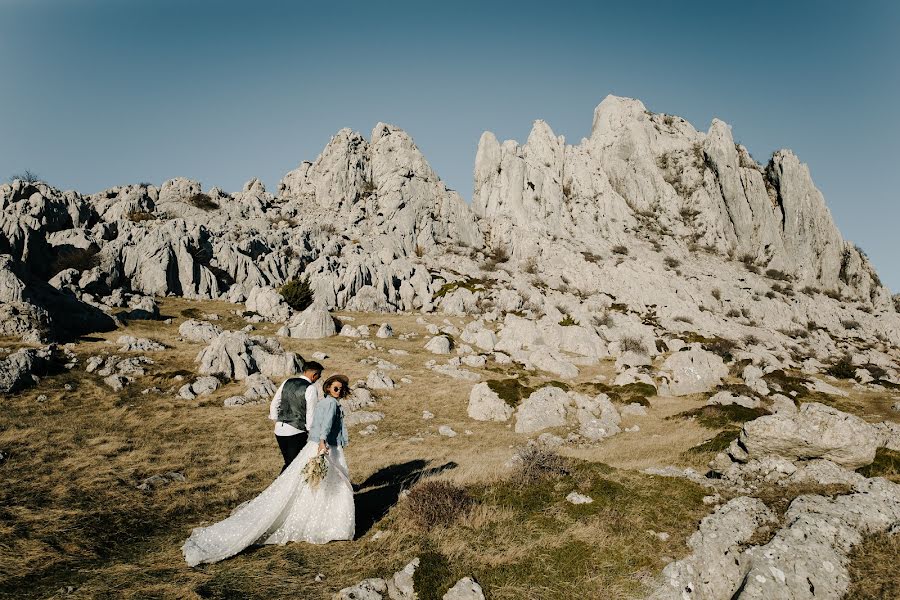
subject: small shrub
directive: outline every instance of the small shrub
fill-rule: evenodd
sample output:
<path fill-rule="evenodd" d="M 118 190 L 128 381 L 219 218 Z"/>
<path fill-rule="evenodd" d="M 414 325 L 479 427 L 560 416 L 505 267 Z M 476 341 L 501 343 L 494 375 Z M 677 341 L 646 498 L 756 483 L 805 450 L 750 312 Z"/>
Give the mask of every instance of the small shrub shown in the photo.
<path fill-rule="evenodd" d="M 839 379 L 851 379 L 855 378 L 855 374 L 856 368 L 853 364 L 850 356 L 845 356 L 832 363 L 826 371 L 826 373 Z"/>
<path fill-rule="evenodd" d="M 625 256 L 629 254 L 628 248 L 623 245 L 616 245 L 610 250 L 615 254 Z"/>
<path fill-rule="evenodd" d="M 690 208 L 684 207 L 679 210 L 679 215 L 683 221 L 691 221 L 700 215 L 700 211 Z"/>
<path fill-rule="evenodd" d="M 674 269 L 678 267 L 682 263 L 678 259 L 668 256 L 666 256 L 663 261 L 666 267 L 670 269 Z"/>
<path fill-rule="evenodd" d="M 156 216 L 150 212 L 142 211 L 132 211 L 127 213 L 126 217 L 129 221 L 134 222 L 142 222 L 147 221 L 156 220 Z"/>
<path fill-rule="evenodd" d="M 10 183 L 16 180 L 19 180 L 28 183 L 36 183 L 40 181 L 40 176 L 36 173 L 27 169 L 19 173 L 12 174 L 9 178 Z"/>
<path fill-rule="evenodd" d="M 614 321 L 608 310 L 600 314 L 594 315 L 592 318 L 592 322 L 595 327 L 599 327 L 604 326 L 609 327 L 613 327 Z"/>
<path fill-rule="evenodd" d="M 674 317 L 673 320 L 677 322 L 682 322 L 690 324 L 693 324 L 693 319 L 687 316 L 680 315 Z"/>
<path fill-rule="evenodd" d="M 572 196 L 573 192 L 572 187 L 570 183 L 567 183 L 563 185 L 562 190 L 563 194 L 566 199 L 570 199 Z"/>
<path fill-rule="evenodd" d="M 718 288 L 714 288 L 711 292 L 712 297 L 718 301 L 722 300 L 721 299 L 721 290 Z"/>
<path fill-rule="evenodd" d="M 601 255 L 587 251 L 584 251 L 581 253 L 585 260 L 592 263 L 597 264 L 601 263 L 603 259 Z"/>
<path fill-rule="evenodd" d="M 768 269 L 765 273 L 768 278 L 777 280 L 782 281 L 786 281 L 790 280 L 790 276 L 782 271 L 774 269 Z"/>
<path fill-rule="evenodd" d="M 190 307 L 192 308 L 187 308 L 180 311 L 180 314 L 185 317 L 191 319 L 203 319 L 203 313 L 198 309 L 194 307 Z"/>
<path fill-rule="evenodd" d="M 559 320 L 559 325 L 564 326 L 572 326 L 577 325 L 577 322 L 569 315 L 565 315 L 565 316 L 560 322 Z"/>
<path fill-rule="evenodd" d="M 844 329 L 849 330 L 854 330 L 860 328 L 860 323 L 853 319 L 849 319 L 843 320 L 843 318 L 840 322 Z"/>
<path fill-rule="evenodd" d="M 818 292 L 819 294 L 819 289 L 815 287 L 807 285 L 808 286 L 804 286 L 801 290 L 801 294 L 802 293 L 809 296 L 815 296 Z"/>
<path fill-rule="evenodd" d="M 533 275 L 537 273 L 537 262 L 534 257 L 530 257 L 524 261 L 523 271 L 528 274 Z"/>
<path fill-rule="evenodd" d="M 419 528 L 423 530 L 429 530 L 438 526 L 446 526 L 451 524 L 469 509 L 474 503 L 473 499 L 465 489 L 450 482 L 438 480 L 426 480 L 416 484 L 410 489 L 406 499 L 406 508 L 410 521 Z"/>
<path fill-rule="evenodd" d="M 755 336 L 751 334 L 743 336 L 743 342 L 746 348 L 747 347 L 759 344 L 759 339 Z"/>
<path fill-rule="evenodd" d="M 309 307 L 314 302 L 314 293 L 309 284 L 308 278 L 292 280 L 284 284 L 279 290 L 286 303 L 295 310 L 302 311 Z"/>
<path fill-rule="evenodd" d="M 703 344 L 704 349 L 718 355 L 726 362 L 731 362 L 733 359 L 733 352 L 735 351 L 737 344 L 732 340 L 724 338 L 717 338 L 712 342 Z"/>
<path fill-rule="evenodd" d="M 542 480 L 563 476 L 569 474 L 569 466 L 566 460 L 554 451 L 544 446 L 536 444 L 531 444 L 517 450 L 518 464 L 514 478 L 521 484 L 526 484 Z"/>
<path fill-rule="evenodd" d="M 188 201 L 192 205 L 200 209 L 207 211 L 219 209 L 219 205 L 215 202 L 212 199 L 208 194 L 202 193 L 198 193 L 191 196 Z"/>
<path fill-rule="evenodd" d="M 710 429 L 721 429 L 736 424 L 740 424 L 770 414 L 765 408 L 748 408 L 733 404 L 731 405 L 717 405 L 705 406 L 680 413 L 669 418 L 695 418 L 699 424 Z"/>
<path fill-rule="evenodd" d="M 645 347 L 643 342 L 640 338 L 631 336 L 624 336 L 619 340 L 621 352 L 634 352 L 640 354 L 647 354 L 647 350 Z"/>
<path fill-rule="evenodd" d="M 842 301 L 843 297 L 839 291 L 835 289 L 829 289 L 821 292 L 833 300 Z"/>
<path fill-rule="evenodd" d="M 735 309 L 729 309 L 726 314 L 727 317 L 733 318 L 737 318 L 741 316 L 741 312 L 739 310 Z"/>

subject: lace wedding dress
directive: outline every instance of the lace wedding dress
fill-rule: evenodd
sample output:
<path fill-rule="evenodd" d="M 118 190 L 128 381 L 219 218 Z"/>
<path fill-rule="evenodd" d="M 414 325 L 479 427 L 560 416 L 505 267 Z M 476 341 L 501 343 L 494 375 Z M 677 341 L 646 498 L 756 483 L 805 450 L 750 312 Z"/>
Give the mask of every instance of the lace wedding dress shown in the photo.
<path fill-rule="evenodd" d="M 343 449 L 335 446 L 329 447 L 327 476 L 314 488 L 305 482 L 301 474 L 308 461 L 317 454 L 318 443 L 310 441 L 282 474 L 265 490 L 252 500 L 236 509 L 231 516 L 211 526 L 195 528 L 182 548 L 185 560 L 191 566 L 219 561 L 234 555 L 253 544 L 284 544 L 292 540 L 320 544 L 335 540 L 352 540 L 355 530 L 355 517 L 353 493 Z"/>

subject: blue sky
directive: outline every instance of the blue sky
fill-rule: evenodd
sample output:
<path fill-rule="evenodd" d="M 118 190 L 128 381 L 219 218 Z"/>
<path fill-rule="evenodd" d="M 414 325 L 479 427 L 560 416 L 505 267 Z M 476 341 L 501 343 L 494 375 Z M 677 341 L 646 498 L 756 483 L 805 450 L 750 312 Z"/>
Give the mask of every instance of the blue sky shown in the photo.
<path fill-rule="evenodd" d="M 534 119 L 543 119 L 573 144 L 589 133 L 593 108 L 609 93 L 640 98 L 651 111 L 682 115 L 703 131 L 714 116 L 731 123 L 735 137 L 763 163 L 776 148 L 791 147 L 810 168 L 844 236 L 866 249 L 888 287 L 900 291 L 897 231 L 900 215 L 895 174 L 900 166 L 900 2 L 529 2 L 246 2 L 186 0 L 0 0 L 0 178 L 30 168 L 58 187 L 90 193 L 118 184 L 185 176 L 232 191 L 256 175 L 272 189 L 283 174 L 305 159 L 313 160 L 336 130 L 347 126 L 368 135 L 377 121 L 391 122 L 407 130 L 448 185 L 470 199 L 475 149 L 484 129 L 524 142 Z"/>

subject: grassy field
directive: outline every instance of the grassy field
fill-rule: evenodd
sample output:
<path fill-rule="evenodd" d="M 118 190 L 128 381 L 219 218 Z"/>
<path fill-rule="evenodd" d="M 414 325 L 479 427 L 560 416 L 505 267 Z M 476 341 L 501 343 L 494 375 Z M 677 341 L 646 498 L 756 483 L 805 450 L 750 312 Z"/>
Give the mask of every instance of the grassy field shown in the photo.
<path fill-rule="evenodd" d="M 375 340 L 383 350 L 364 350 L 351 339 L 338 337 L 320 341 L 282 340 L 284 346 L 310 359 L 313 352 L 325 352 L 327 373 L 344 372 L 353 380 L 364 379 L 372 367 L 359 361 L 374 355 L 399 365 L 392 377 L 410 376 L 412 383 L 377 393 L 377 409 L 386 415 L 374 435 L 362 436 L 352 430 L 347 456 L 356 486 L 357 540 L 318 546 L 305 544 L 252 548 L 228 561 L 193 569 L 184 565 L 179 548 L 194 526 L 213 523 L 265 488 L 279 472 L 281 461 L 265 405 L 223 408 L 222 399 L 243 392 L 243 385 L 231 382 L 209 396 L 186 402 L 174 392 L 193 375 L 200 345 L 179 341 L 177 327 L 189 314 L 216 312 L 224 329 L 245 326 L 230 303 L 162 300 L 162 311 L 173 323 L 133 321 L 121 330 L 79 341 L 73 348 L 82 362 L 72 371 L 44 378 L 37 387 L 3 398 L 0 413 L 0 449 L 7 457 L 0 466 L 0 598 L 323 598 L 366 577 L 387 577 L 417 555 L 422 557 L 422 600 L 466 574 L 478 578 L 490 599 L 637 598 L 647 592 L 646 584 L 669 561 L 688 552 L 684 542 L 708 510 L 700 487 L 684 481 L 645 475 L 639 469 L 674 464 L 702 469 L 713 453 L 690 450 L 736 425 L 713 427 L 678 415 L 703 406 L 702 398 L 650 398 L 647 417 L 626 417 L 622 426 L 640 425 L 640 432 L 626 432 L 595 446 L 563 449 L 565 471 L 526 481 L 505 465 L 528 438 L 514 433 L 510 424 L 473 422 L 465 413 L 471 385 L 424 369 L 426 333 L 414 315 L 339 314 L 357 325 L 390 322 L 396 333 L 416 333 L 410 340 Z M 155 361 L 146 375 L 119 392 L 111 392 L 98 376 L 84 372 L 84 360 L 93 355 L 119 352 L 110 341 L 126 333 L 165 343 L 166 351 L 142 353 Z M 429 481 L 448 481 L 468 498 L 464 510 L 424 526 L 401 492 Z M 479 371 L 486 380 L 525 375 L 531 387 L 550 379 L 490 363 Z M 144 478 L 172 471 L 182 473 L 187 479 L 145 492 L 136 487 Z M 613 373 L 612 362 L 584 369 L 573 388 Z M 595 503 L 576 506 L 564 501 L 571 490 L 592 496 Z M 437 434 L 439 425 L 450 425 L 459 435 L 449 438 Z M 274 336 L 274 325 L 258 324 L 256 331 Z M 390 348 L 408 351 L 406 355 L 388 354 Z M 140 393 L 156 385 L 161 392 Z M 436 416 L 423 421 L 424 409 Z M 665 542 L 653 532 L 670 534 Z M 17 347 L 11 339 L 0 346 Z"/>

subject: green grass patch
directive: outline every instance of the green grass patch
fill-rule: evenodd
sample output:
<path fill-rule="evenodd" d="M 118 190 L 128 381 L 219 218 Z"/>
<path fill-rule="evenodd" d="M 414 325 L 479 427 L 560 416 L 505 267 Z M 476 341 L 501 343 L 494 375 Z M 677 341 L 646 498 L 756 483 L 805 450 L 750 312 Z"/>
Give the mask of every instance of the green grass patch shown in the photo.
<path fill-rule="evenodd" d="M 720 429 L 729 427 L 735 424 L 740 424 L 770 414 L 765 408 L 748 408 L 737 405 L 711 405 L 689 410 L 667 418 L 669 419 L 684 418 L 695 418 L 700 425 L 712 429 Z"/>
<path fill-rule="evenodd" d="M 419 554 L 419 565 L 413 575 L 413 586 L 418 600 L 441 600 L 445 592 L 455 583 L 448 558 L 438 551 L 430 549 Z"/>
<path fill-rule="evenodd" d="M 469 278 L 469 279 L 445 283 L 435 294 L 434 298 L 441 298 L 450 293 L 462 288 L 473 292 L 484 290 L 488 287 L 486 280 L 475 278 Z"/>
<path fill-rule="evenodd" d="M 510 406 L 515 408 L 526 398 L 538 388 L 525 385 L 520 379 L 511 378 L 500 380 L 489 380 L 486 382 L 489 388 Z"/>
<path fill-rule="evenodd" d="M 717 453 L 727 450 L 730 445 L 739 435 L 739 430 L 735 428 L 727 428 L 716 435 L 715 437 L 689 449 L 688 452 L 696 454 Z"/>

